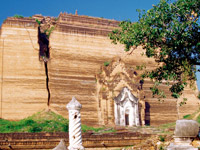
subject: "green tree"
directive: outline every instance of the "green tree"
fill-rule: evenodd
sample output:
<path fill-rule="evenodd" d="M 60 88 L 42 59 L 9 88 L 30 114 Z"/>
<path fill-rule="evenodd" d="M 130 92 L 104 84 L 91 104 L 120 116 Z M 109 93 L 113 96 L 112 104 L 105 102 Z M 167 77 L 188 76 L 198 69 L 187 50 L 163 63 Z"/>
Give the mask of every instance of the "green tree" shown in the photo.
<path fill-rule="evenodd" d="M 155 58 L 156 62 L 160 64 L 159 67 L 154 70 L 146 72 L 141 76 L 145 78 L 147 77 L 152 79 L 155 83 L 154 87 L 152 87 L 153 94 L 163 95 L 163 92 L 158 89 L 158 85 L 163 81 L 167 81 L 166 85 L 167 84 L 172 83 L 172 86 L 170 88 L 173 97 L 178 98 L 188 83 L 192 85 L 196 79 L 195 73 L 198 71 L 195 66 L 200 64 L 200 23 L 199 19 L 200 11 L 200 0 L 178 0 L 173 3 L 165 0 L 161 0 L 160 2 L 151 9 L 146 12 L 139 10 L 139 18 L 138 22 L 133 23 L 129 21 L 123 21 L 119 24 L 120 28 L 113 31 L 109 36 L 113 43 L 117 44 L 118 42 L 125 45 L 125 51 L 129 51 L 133 47 L 142 46 L 146 51 L 146 56 Z"/>

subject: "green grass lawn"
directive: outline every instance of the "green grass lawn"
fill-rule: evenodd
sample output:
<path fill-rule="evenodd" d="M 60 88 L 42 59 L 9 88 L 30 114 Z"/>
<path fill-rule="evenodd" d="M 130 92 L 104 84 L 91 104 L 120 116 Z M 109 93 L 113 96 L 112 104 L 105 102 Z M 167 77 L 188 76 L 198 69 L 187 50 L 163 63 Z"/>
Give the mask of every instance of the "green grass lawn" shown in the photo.
<path fill-rule="evenodd" d="M 26 118 L 19 121 L 12 121 L 1 119 L 0 120 L 0 133 L 4 133 L 21 132 L 68 132 L 68 120 L 61 116 L 51 111 L 41 111 L 31 116 Z M 99 132 L 103 133 L 108 132 L 115 132 L 115 130 L 113 128 L 108 130 L 109 131 L 105 130 L 104 132 L 104 128 L 96 128 L 87 126 L 83 124 L 82 125 L 82 131 L 85 132 L 89 130 L 91 130 L 95 132 Z M 199 124 L 200 122 L 200 111 L 198 111 L 193 114 L 184 116 L 183 119 L 191 119 L 196 120 Z M 165 129 L 170 128 L 174 128 L 175 126 L 175 122 L 171 123 L 161 125 L 158 127 L 157 128 L 165 130 Z"/>
<path fill-rule="evenodd" d="M 68 120 L 61 116 L 51 111 L 41 111 L 27 118 L 23 119 L 19 121 L 12 121 L 1 119 L 0 120 L 0 133 L 4 133 L 21 132 L 68 132 Z M 95 128 L 84 125 L 82 125 L 82 131 L 85 132 L 88 130 L 98 131 L 102 129 L 103 128 Z"/>

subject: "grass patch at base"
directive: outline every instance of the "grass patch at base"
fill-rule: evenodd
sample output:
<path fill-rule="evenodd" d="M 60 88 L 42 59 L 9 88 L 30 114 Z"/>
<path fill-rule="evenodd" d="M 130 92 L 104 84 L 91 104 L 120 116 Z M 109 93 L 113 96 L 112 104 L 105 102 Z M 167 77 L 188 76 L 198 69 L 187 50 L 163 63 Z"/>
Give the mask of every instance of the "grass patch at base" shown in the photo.
<path fill-rule="evenodd" d="M 41 111 L 31 116 L 26 118 L 19 121 L 12 121 L 1 119 L 0 120 L 0 133 L 4 133 L 21 132 L 68 132 L 69 121 L 60 115 L 57 114 L 51 111 Z M 102 129 L 103 128 L 97 128 L 91 127 L 84 125 L 82 125 L 82 131 L 85 132 L 88 130 L 92 130 L 96 132 Z"/>
<path fill-rule="evenodd" d="M 183 115 L 183 119 L 190 119 L 191 115 L 189 114 L 184 116 Z"/>
<path fill-rule="evenodd" d="M 97 132 L 103 129 L 104 128 L 97 128 L 91 127 L 83 124 L 81 125 L 82 131 L 83 132 L 87 132 L 85 131 L 91 130 Z"/>

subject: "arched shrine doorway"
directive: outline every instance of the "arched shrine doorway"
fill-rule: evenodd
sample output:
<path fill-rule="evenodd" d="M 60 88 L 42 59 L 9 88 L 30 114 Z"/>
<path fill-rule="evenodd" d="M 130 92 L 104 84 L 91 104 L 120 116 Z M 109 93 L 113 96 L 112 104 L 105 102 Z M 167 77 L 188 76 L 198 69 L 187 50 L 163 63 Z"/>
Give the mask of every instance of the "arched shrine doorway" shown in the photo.
<path fill-rule="evenodd" d="M 135 125 L 137 126 L 145 124 L 145 106 L 144 95 L 142 89 L 142 82 L 140 82 L 141 77 L 137 75 L 139 74 L 131 67 L 126 65 L 120 58 L 116 58 L 107 66 L 102 66 L 98 74 L 96 74 L 97 88 L 96 88 L 98 107 L 97 106 L 98 112 L 99 125 L 112 125 L 127 126 L 131 126 Z"/>
<path fill-rule="evenodd" d="M 121 126 L 139 126 L 140 124 L 139 114 L 138 107 L 138 98 L 135 97 L 130 91 L 127 87 L 124 87 L 121 91 L 118 96 L 114 98 L 114 108 L 115 120 L 115 124 Z"/>

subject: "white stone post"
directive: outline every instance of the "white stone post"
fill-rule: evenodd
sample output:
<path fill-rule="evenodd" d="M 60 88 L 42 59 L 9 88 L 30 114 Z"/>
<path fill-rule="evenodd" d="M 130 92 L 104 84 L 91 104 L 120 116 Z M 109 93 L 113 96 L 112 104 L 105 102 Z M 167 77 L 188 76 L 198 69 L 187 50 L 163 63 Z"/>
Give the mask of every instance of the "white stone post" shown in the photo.
<path fill-rule="evenodd" d="M 67 104 L 66 108 L 68 109 L 69 113 L 69 145 L 68 149 L 71 150 L 84 150 L 84 146 L 83 148 L 82 143 L 81 126 L 81 119 L 80 110 L 82 106 L 75 98 L 74 96 L 71 101 Z"/>
<path fill-rule="evenodd" d="M 176 122 L 176 126 L 174 134 L 175 134 L 174 138 L 174 142 L 170 144 L 167 148 L 167 150 L 198 150 L 198 148 L 194 148 L 191 143 L 194 138 L 197 137 L 197 136 L 199 132 L 199 125 L 197 121 L 193 120 L 177 120 Z"/>

